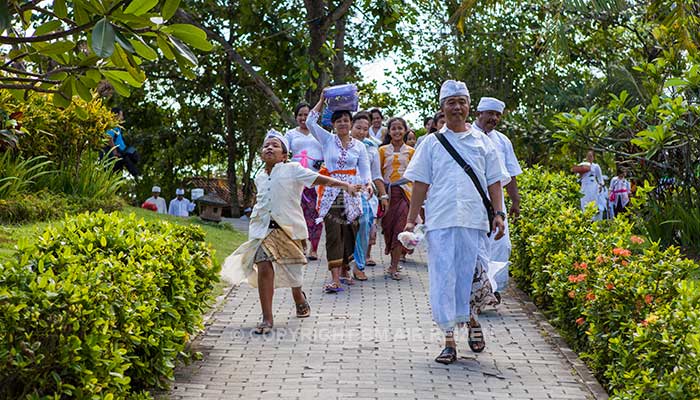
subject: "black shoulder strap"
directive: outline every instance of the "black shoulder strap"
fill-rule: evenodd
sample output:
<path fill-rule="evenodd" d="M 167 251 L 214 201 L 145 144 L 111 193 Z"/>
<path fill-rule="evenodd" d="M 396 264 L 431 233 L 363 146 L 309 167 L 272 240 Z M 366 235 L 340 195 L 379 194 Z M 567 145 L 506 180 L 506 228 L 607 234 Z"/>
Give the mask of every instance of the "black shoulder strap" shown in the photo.
<path fill-rule="evenodd" d="M 460 156 L 456 150 L 442 133 L 435 133 L 436 136 L 445 149 L 467 174 L 472 180 L 482 199 L 482 201 L 487 211 L 487 215 L 489 216 L 489 223 L 491 223 L 492 216 L 495 215 L 493 207 L 477 177 L 471 166 L 467 164 L 465 160 Z"/>

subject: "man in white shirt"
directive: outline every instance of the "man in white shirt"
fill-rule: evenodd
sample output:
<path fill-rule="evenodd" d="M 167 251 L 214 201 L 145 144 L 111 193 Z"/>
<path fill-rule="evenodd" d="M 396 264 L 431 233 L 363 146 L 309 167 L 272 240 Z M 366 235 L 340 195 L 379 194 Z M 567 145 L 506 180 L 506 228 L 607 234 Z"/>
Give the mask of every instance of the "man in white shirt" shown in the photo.
<path fill-rule="evenodd" d="M 184 198 L 184 189 L 178 188 L 176 191 L 176 198 L 171 201 L 169 207 L 168 213 L 171 215 L 183 217 L 188 217 L 190 212 L 194 211 L 195 204 Z"/>
<path fill-rule="evenodd" d="M 472 128 L 466 121 L 469 112 L 470 98 L 466 85 L 462 82 L 448 80 L 443 83 L 439 95 L 441 109 L 445 113 L 446 128 L 441 132 L 462 158 L 472 167 L 481 187 L 487 190 L 496 215 L 490 227 L 487 212 L 478 190 L 470 177 L 449 154 L 436 135 L 429 135 L 417 150 L 403 176 L 414 182 L 409 213 L 405 230 L 413 231 L 421 207 L 425 200 L 425 207 L 431 306 L 433 319 L 445 334 L 445 347 L 435 361 L 446 365 L 455 362 L 457 358 L 454 329 L 470 322 L 470 304 L 471 286 L 482 236 L 493 230 L 498 240 L 503 236 L 505 214 L 500 201 L 502 194 L 501 181 L 507 177 L 493 145 L 486 135 Z M 470 327 L 469 344 L 473 351 L 482 351 L 485 346 L 480 326 Z"/>
<path fill-rule="evenodd" d="M 499 122 L 505 107 L 505 103 L 495 98 L 489 97 L 482 97 L 477 108 L 477 118 L 474 124 L 474 128 L 486 134 L 492 142 L 508 174 L 508 178 L 500 182 L 507 192 L 512 203 L 509 213 L 511 218 L 517 218 L 520 213 L 520 198 L 518 190 L 516 176 L 522 174 L 522 170 L 515 155 L 512 143 L 505 135 L 495 129 Z M 509 238 L 508 222 L 504 220 L 505 232 L 504 237 L 496 242 L 492 237 L 486 243 L 486 256 L 489 263 L 489 275 L 494 278 L 496 285 L 496 293 L 505 289 L 508 282 L 508 262 L 511 252 L 511 242 Z M 505 202 L 502 196 L 502 207 L 505 211 Z M 496 295 L 499 300 L 501 295 Z"/>
<path fill-rule="evenodd" d="M 167 212 L 167 207 L 166 202 L 164 198 L 160 197 L 161 189 L 159 186 L 152 186 L 152 196 L 144 202 L 155 204 L 157 208 L 157 213 L 164 214 Z"/>

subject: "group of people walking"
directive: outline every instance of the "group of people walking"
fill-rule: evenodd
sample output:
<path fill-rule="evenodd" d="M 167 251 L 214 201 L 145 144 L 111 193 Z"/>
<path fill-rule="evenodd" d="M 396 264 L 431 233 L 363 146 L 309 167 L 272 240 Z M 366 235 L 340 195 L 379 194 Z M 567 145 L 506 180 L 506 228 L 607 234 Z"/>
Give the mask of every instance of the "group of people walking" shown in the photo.
<path fill-rule="evenodd" d="M 432 318 L 445 334 L 445 346 L 435 361 L 452 364 L 457 358 L 454 331 L 461 326 L 469 326 L 469 346 L 475 351 L 483 351 L 485 342 L 476 314 L 486 304 L 496 304 L 499 300 L 497 292 L 507 285 L 507 261 L 510 251 L 507 230 L 503 187 L 513 203 L 509 213 L 513 216 L 520 214 L 516 177 L 521 171 L 508 137 L 495 130 L 506 104 L 494 98 L 482 98 L 477 109 L 478 118 L 471 124 L 467 122 L 471 106 L 471 98 L 466 84 L 449 79 L 443 83 L 439 94 L 440 112 L 425 121 L 426 135 L 417 138 L 403 118 L 393 116 L 384 127 L 381 110 L 361 111 L 337 110 L 332 113 L 330 131 L 319 124 L 325 101 L 323 94 L 315 106 L 301 103 L 294 110 L 297 126 L 283 135 L 274 131 L 267 132 L 260 156 L 266 167 L 255 177 L 257 191 L 256 203 L 250 217 L 249 240 L 226 259 L 222 271 L 223 276 L 235 283 L 246 281 L 259 290 L 263 319 L 253 332 L 263 334 L 273 329 L 272 299 L 275 288 L 291 287 L 298 318 L 309 317 L 311 308 L 302 289 L 303 271 L 308 259 L 317 259 L 319 242 L 324 227 L 329 282 L 323 288 L 326 293 L 337 293 L 368 278 L 364 270 L 374 263 L 370 256 L 379 225 L 384 238 L 386 254 L 391 257 L 384 276 L 397 281 L 403 279 L 400 262 L 411 252 L 399 240 L 400 232 L 412 232 L 418 223 L 425 223 Z M 498 275 L 492 270 L 492 257 L 503 263 Z"/>
<path fill-rule="evenodd" d="M 581 209 L 585 211 L 586 207 L 591 203 L 595 204 L 597 211 L 594 216 L 594 220 L 611 219 L 625 211 L 628 204 L 629 204 L 632 191 L 631 183 L 626 179 L 626 170 L 623 166 L 618 166 L 617 171 L 617 175 L 611 179 L 609 187 L 604 186 L 606 178 L 603 174 L 600 165 L 595 162 L 595 154 L 593 150 L 589 150 L 586 154 L 586 160 L 572 167 L 572 171 L 578 174 L 581 187 L 580 191 L 582 195 L 580 203 Z"/>

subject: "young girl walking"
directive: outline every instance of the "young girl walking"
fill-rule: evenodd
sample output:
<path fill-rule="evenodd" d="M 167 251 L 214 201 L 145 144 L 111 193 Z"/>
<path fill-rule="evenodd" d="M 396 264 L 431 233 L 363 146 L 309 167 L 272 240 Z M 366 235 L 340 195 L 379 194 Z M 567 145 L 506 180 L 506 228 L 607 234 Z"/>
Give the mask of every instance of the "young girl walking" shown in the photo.
<path fill-rule="evenodd" d="M 261 153 L 261 158 L 265 166 L 254 179 L 257 190 L 256 203 L 250 217 L 249 232 L 249 240 L 243 244 L 226 259 L 222 268 L 222 277 L 236 284 L 246 281 L 253 287 L 258 288 L 262 312 L 262 322 L 255 328 L 254 333 L 263 334 L 270 332 L 273 326 L 272 303 L 275 288 L 291 287 L 296 307 L 296 317 L 303 318 L 310 316 L 310 307 L 302 290 L 303 272 L 307 262 L 304 249 L 308 234 L 303 212 L 299 199 L 304 188 L 313 185 L 323 185 L 343 189 L 353 195 L 362 189 L 359 185 L 355 185 L 320 175 L 315 171 L 302 167 L 298 162 L 287 162 L 289 145 L 286 139 L 276 131 L 270 131 L 266 136 Z"/>
<path fill-rule="evenodd" d="M 412 187 L 410 182 L 395 186 L 391 185 L 401 179 L 413 155 L 415 150 L 404 143 L 404 137 L 408 129 L 406 122 L 401 118 L 391 118 L 388 124 L 388 134 L 385 140 L 386 144 L 379 148 L 380 164 L 384 181 L 389 184 L 389 205 L 382 220 L 382 226 L 385 242 L 385 253 L 391 255 L 391 263 L 387 272 L 388 276 L 395 280 L 403 279 L 399 273 L 399 263 L 406 250 L 398 239 L 398 234 L 402 232 L 406 223 L 410 202 Z"/>

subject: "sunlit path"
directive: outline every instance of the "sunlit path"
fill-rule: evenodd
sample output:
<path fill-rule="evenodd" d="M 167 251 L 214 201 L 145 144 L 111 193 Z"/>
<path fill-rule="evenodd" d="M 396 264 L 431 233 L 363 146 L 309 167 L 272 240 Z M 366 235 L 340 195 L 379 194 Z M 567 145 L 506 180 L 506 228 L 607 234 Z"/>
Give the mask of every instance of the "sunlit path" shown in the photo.
<path fill-rule="evenodd" d="M 290 290 L 277 290 L 275 300 L 275 332 L 265 338 L 251 333 L 260 317 L 257 290 L 246 286 L 232 290 L 221 312 L 216 313 L 206 332 L 194 342 L 193 348 L 203 353 L 203 360 L 178 370 L 170 397 L 174 399 L 205 398 L 209 399 L 326 398 L 420 399 L 445 398 L 482 399 L 585 399 L 594 398 L 557 347 L 542 335 L 540 325 L 529 316 L 520 300 L 511 293 L 505 294 L 503 304 L 496 310 L 488 310 L 481 317 L 487 340 L 486 350 L 478 355 L 470 351 L 466 343 L 466 331 L 460 333 L 458 340 L 459 361 L 448 367 L 432 361 L 441 349 L 442 337 L 431 321 L 428 299 L 428 276 L 425 263 L 425 249 L 419 249 L 403 267 L 404 280 L 398 282 L 384 277 L 382 264 L 388 262 L 388 257 L 381 257 L 379 247 L 372 252 L 379 265 L 368 269 L 369 280 L 336 295 L 323 293 L 321 287 L 329 275 L 322 261 L 311 262 L 305 276 L 305 290 L 312 308 L 312 317 L 305 319 L 296 319 Z"/>

